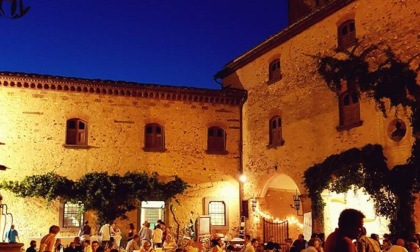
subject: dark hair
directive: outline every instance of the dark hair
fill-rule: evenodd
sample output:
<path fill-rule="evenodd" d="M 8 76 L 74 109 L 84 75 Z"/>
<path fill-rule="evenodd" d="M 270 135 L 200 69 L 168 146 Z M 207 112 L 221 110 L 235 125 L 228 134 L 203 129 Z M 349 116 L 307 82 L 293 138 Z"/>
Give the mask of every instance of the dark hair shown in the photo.
<path fill-rule="evenodd" d="M 100 246 L 96 249 L 96 252 L 104 252 L 105 251 L 104 247 Z"/>
<path fill-rule="evenodd" d="M 30 246 L 32 246 L 36 245 L 36 241 L 35 240 L 31 240 L 30 242 Z"/>
<path fill-rule="evenodd" d="M 57 234 L 60 230 L 59 226 L 53 225 L 49 228 L 49 233 L 52 233 Z"/>
<path fill-rule="evenodd" d="M 321 240 L 318 238 L 311 238 L 308 242 L 308 246 L 314 246 L 316 241 L 320 241 L 318 242 L 321 243 Z"/>
<path fill-rule="evenodd" d="M 246 240 L 251 240 L 251 236 L 248 234 L 246 234 L 245 237 Z"/>
<path fill-rule="evenodd" d="M 253 243 L 259 240 L 255 238 L 254 237 L 251 241 L 251 243 Z"/>
<path fill-rule="evenodd" d="M 361 211 L 354 209 L 346 209 L 342 211 L 339 217 L 338 223 L 338 227 L 340 228 L 347 229 L 353 227 L 358 224 L 359 221 L 364 219 L 366 217 L 365 216 Z"/>
<path fill-rule="evenodd" d="M 129 227 L 132 229 L 134 229 L 135 228 L 133 223 L 129 223 Z"/>

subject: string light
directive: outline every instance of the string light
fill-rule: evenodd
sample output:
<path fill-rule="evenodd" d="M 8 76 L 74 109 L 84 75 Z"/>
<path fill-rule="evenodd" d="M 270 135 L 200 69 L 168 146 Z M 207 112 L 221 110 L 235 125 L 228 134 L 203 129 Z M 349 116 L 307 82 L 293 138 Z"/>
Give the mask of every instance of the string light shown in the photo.
<path fill-rule="evenodd" d="M 254 214 L 254 219 L 258 219 L 258 216 L 261 216 L 262 218 L 270 220 L 275 223 L 280 223 L 286 221 L 288 221 L 289 224 L 296 225 L 298 228 L 303 229 L 303 223 L 302 223 L 294 216 L 287 216 L 286 219 L 282 219 L 276 218 L 269 214 L 261 210 L 257 200 Z"/>

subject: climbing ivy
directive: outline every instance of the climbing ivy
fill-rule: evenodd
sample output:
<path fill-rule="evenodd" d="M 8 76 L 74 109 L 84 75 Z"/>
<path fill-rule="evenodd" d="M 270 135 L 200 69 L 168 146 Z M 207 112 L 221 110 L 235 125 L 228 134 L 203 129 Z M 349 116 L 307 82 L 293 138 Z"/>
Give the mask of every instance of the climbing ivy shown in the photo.
<path fill-rule="evenodd" d="M 321 195 L 322 191 L 326 189 L 340 193 L 346 192 L 353 186 L 361 188 L 373 198 L 376 212 L 379 216 L 384 216 L 390 220 L 389 229 L 393 235 L 406 238 L 412 237 L 415 231 L 413 216 L 415 198 L 414 194 L 420 192 L 420 140 L 416 140 L 412 147 L 412 153 L 406 164 L 396 166 L 391 169 L 387 168 L 385 157 L 381 146 L 369 144 L 360 149 L 355 148 L 327 157 L 321 164 L 316 164 L 304 172 L 304 184 L 308 190 L 312 203 L 313 216 L 323 222 L 323 209 L 324 205 Z M 315 56 L 318 61 L 317 71 L 322 76 L 330 90 L 338 94 L 343 89 L 343 83 L 347 83 L 347 89 L 362 93 L 374 99 L 378 108 L 386 117 L 386 109 L 385 102 L 389 101 L 391 107 L 400 106 L 411 108 L 410 122 L 414 133 L 420 132 L 420 89 L 416 82 L 419 66 L 413 67 L 411 63 L 418 55 L 404 61 L 397 57 L 390 47 L 382 44 L 378 44 L 359 49 L 360 44 L 354 47 L 352 51 L 340 51 L 332 56 Z"/>
<path fill-rule="evenodd" d="M 178 194 L 182 194 L 189 185 L 175 175 L 172 181 L 165 183 L 158 181 L 158 173 L 148 174 L 144 172 L 129 172 L 122 176 L 115 174 L 110 175 L 106 172 L 94 172 L 86 174 L 77 181 L 73 181 L 54 173 L 49 173 L 41 175 L 34 175 L 25 177 L 22 181 L 3 181 L 1 188 L 11 191 L 20 197 L 41 197 L 49 201 L 59 198 L 74 202 L 79 202 L 83 204 L 85 210 L 92 210 L 96 212 L 99 223 L 109 222 L 121 217 L 126 218 L 125 213 L 135 209 L 139 200 L 145 201 L 150 200 L 162 200 L 166 201 L 174 198 Z"/>

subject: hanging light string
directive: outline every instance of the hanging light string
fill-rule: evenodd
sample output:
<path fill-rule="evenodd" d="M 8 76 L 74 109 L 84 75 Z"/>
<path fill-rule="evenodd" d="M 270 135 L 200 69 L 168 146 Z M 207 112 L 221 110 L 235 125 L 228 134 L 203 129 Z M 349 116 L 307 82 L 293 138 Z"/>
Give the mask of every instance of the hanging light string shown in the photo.
<path fill-rule="evenodd" d="M 280 223 L 286 221 L 288 221 L 289 224 L 296 225 L 298 228 L 303 229 L 303 223 L 302 223 L 294 216 L 289 216 L 285 218 L 287 219 L 282 219 L 276 218 L 269 214 L 261 210 L 257 200 L 254 214 L 257 215 L 258 215 L 266 219 L 270 220 L 275 223 Z"/>

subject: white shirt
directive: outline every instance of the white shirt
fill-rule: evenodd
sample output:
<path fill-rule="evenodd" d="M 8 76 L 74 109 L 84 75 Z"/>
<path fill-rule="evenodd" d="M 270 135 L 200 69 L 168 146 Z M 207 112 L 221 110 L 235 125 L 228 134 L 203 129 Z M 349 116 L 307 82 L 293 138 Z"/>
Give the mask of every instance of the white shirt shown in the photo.
<path fill-rule="evenodd" d="M 109 241 L 111 236 L 111 233 L 114 233 L 114 231 L 110 224 L 104 224 L 101 228 L 100 230 L 101 238 L 102 241 Z"/>

